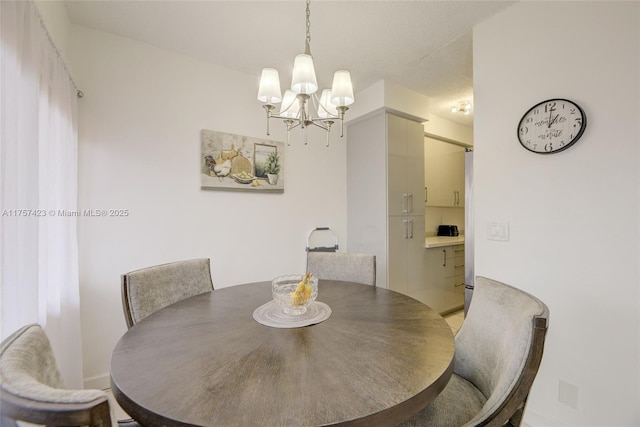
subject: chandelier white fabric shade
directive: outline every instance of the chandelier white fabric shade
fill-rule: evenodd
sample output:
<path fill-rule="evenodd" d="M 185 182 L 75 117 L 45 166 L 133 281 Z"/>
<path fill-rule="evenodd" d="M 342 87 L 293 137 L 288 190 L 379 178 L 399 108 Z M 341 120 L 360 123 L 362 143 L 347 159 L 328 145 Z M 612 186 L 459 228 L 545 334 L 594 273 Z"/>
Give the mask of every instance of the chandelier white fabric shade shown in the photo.
<path fill-rule="evenodd" d="M 308 94 L 314 94 L 318 88 L 314 66 L 312 56 L 305 54 L 300 54 L 295 57 L 292 77 L 291 90 L 297 93 Z"/>
<path fill-rule="evenodd" d="M 354 97 L 350 74 L 349 71 L 343 70 L 335 71 L 331 92 L 331 102 L 338 106 L 346 106 L 351 105 L 354 101 Z"/>
<path fill-rule="evenodd" d="M 295 119 L 298 115 L 300 107 L 300 105 L 295 92 L 291 90 L 286 90 L 284 97 L 282 101 L 280 112 L 280 116 L 291 119 Z"/>
<path fill-rule="evenodd" d="M 329 134 L 332 125 L 339 119 L 342 131 L 345 113 L 354 102 L 353 88 L 349 71 L 341 70 L 335 72 L 333 80 L 332 88 L 323 90 L 320 100 L 317 96 L 318 85 L 312 56 L 310 50 L 310 11 L 309 6 L 310 0 L 306 1 L 306 27 L 305 52 L 295 57 L 292 75 L 291 88 L 285 91 L 284 99 L 282 98 L 278 71 L 272 68 L 266 68 L 262 70 L 257 99 L 262 102 L 267 114 L 267 135 L 269 135 L 269 118 L 277 118 L 282 120 L 286 126 L 289 142 L 291 129 L 298 127 L 305 130 L 305 145 L 307 140 L 306 127 L 314 125 L 323 129 L 327 132 L 327 147 L 329 143 Z M 283 101 L 278 114 L 274 114 L 275 105 Z"/>
<path fill-rule="evenodd" d="M 320 101 L 318 108 L 318 116 L 322 118 L 327 118 L 333 116 L 335 117 L 339 114 L 335 104 L 331 102 L 331 96 L 332 90 L 324 89 L 321 96 Z"/>
<path fill-rule="evenodd" d="M 258 95 L 258 100 L 265 103 L 272 104 L 278 103 L 282 100 L 280 84 L 278 70 L 271 68 L 264 68 L 262 71 Z"/>

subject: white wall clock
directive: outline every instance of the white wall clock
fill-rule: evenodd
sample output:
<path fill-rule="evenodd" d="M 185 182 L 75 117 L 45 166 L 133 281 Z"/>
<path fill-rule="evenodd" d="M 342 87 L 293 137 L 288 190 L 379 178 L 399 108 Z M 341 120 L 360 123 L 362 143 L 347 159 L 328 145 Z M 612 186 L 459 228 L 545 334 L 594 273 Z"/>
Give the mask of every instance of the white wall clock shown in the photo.
<path fill-rule="evenodd" d="M 582 135 L 586 127 L 586 116 L 582 108 L 572 101 L 565 99 L 555 98 L 540 102 L 529 109 L 523 116 L 518 125 L 518 139 L 524 148 L 535 153 L 544 154 L 550 154 L 562 151 L 573 145 Z"/>

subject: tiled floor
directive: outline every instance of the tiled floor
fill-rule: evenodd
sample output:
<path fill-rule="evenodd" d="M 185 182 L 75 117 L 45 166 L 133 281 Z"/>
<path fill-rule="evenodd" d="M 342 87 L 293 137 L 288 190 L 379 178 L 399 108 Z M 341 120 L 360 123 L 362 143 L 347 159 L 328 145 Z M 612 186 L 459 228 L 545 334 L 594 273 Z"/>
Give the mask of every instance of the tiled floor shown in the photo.
<path fill-rule="evenodd" d="M 464 310 L 459 311 L 455 312 L 445 315 L 444 318 L 450 326 L 455 335 L 460 328 L 464 320 Z M 116 417 L 121 420 L 130 418 L 117 404 L 111 393 L 110 389 L 105 391 L 110 395 L 110 398 L 115 407 L 116 411 Z"/>
<path fill-rule="evenodd" d="M 445 315 L 444 318 L 449 324 L 455 335 L 460 328 L 464 320 L 464 310 L 461 310 Z"/>

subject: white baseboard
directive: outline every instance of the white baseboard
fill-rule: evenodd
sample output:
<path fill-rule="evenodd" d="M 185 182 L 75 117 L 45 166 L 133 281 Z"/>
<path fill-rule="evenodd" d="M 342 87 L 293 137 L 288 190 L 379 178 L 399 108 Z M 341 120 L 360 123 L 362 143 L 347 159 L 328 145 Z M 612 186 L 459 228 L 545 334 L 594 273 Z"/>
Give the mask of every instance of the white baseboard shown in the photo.
<path fill-rule="evenodd" d="M 110 388 L 110 376 L 108 372 L 103 374 L 83 379 L 84 389 L 99 389 L 104 390 Z"/>
<path fill-rule="evenodd" d="M 569 425 L 558 420 L 553 419 L 546 415 L 541 414 L 529 408 L 526 408 L 522 423 L 522 427 L 569 427 Z"/>

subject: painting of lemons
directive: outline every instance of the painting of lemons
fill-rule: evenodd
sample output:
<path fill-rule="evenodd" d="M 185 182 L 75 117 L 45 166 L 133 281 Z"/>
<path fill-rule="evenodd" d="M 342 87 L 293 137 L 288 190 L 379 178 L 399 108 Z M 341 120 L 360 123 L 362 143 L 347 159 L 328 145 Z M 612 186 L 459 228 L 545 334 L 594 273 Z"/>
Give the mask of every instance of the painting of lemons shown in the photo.
<path fill-rule="evenodd" d="M 281 142 L 203 129 L 201 133 L 201 190 L 225 190 L 280 193 L 284 192 L 284 144 Z"/>

